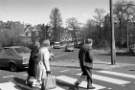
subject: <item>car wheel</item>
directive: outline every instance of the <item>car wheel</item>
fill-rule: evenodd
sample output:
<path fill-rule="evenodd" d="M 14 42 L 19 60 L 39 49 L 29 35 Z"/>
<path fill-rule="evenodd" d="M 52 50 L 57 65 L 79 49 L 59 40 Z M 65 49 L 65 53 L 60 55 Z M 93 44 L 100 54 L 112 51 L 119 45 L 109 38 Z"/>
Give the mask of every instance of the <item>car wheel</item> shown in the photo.
<path fill-rule="evenodd" d="M 9 67 L 10 71 L 14 72 L 17 71 L 17 66 L 15 64 L 11 63 L 10 62 Z"/>

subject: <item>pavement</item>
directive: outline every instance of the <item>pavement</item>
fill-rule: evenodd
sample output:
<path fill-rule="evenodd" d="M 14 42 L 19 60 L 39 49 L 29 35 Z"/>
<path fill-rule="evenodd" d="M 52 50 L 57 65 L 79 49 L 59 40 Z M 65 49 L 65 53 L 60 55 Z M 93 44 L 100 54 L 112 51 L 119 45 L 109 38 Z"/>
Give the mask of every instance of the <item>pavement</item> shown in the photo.
<path fill-rule="evenodd" d="M 135 64 L 121 63 L 116 63 L 115 65 L 111 65 L 110 61 L 109 63 L 110 60 L 107 61 L 109 62 L 106 61 L 94 60 L 93 67 L 93 69 L 100 70 L 109 70 L 107 69 L 111 70 L 110 69 L 118 68 L 131 67 L 135 66 Z M 51 66 L 64 67 L 72 67 L 79 68 L 80 66 L 78 60 L 72 60 L 74 59 L 70 60 L 59 60 L 51 61 Z"/>

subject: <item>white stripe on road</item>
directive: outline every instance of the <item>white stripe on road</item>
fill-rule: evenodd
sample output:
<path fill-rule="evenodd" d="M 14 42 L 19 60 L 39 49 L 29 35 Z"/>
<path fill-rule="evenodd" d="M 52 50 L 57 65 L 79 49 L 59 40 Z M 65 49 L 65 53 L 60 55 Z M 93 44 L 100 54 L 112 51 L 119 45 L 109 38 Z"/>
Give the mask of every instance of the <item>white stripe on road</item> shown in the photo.
<path fill-rule="evenodd" d="M 64 53 L 63 54 L 55 55 L 57 56 L 54 55 L 55 58 L 58 58 L 63 56 L 67 54 Z"/>
<path fill-rule="evenodd" d="M 0 90 L 20 90 L 15 87 L 15 83 L 11 82 L 6 82 L 4 83 L 0 83 Z"/>
<path fill-rule="evenodd" d="M 129 84 L 131 82 L 129 81 L 124 80 L 113 78 L 112 78 L 100 75 L 93 75 L 93 78 L 99 80 L 111 83 L 119 85 L 125 84 Z"/>
<path fill-rule="evenodd" d="M 24 76 L 28 76 L 28 74 L 26 73 L 24 74 L 22 75 Z"/>
<path fill-rule="evenodd" d="M 16 84 L 12 82 L 7 82 L 3 83 L 0 83 L 0 90 L 19 90 L 21 89 L 17 89 L 16 87 L 17 86 L 15 85 L 20 86 L 27 89 L 27 90 L 31 90 L 31 88 L 25 85 L 18 83 Z M 66 90 L 58 86 L 55 88 L 50 90 Z"/>
<path fill-rule="evenodd" d="M 57 76 L 56 79 L 60 81 L 62 81 L 66 83 L 72 84 L 72 85 L 78 80 L 75 78 L 70 77 L 63 75 L 59 76 Z M 92 90 L 97 90 L 101 89 L 106 88 L 105 86 L 97 85 L 98 84 L 93 84 L 94 88 L 95 87 L 97 88 Z M 85 81 L 81 82 L 82 83 L 78 86 L 85 88 L 87 87 L 87 83 L 88 82 Z"/>
<path fill-rule="evenodd" d="M 135 79 L 135 75 L 128 74 L 115 72 L 109 71 L 99 71 L 97 72 L 106 74 L 119 76 L 129 78 Z"/>
<path fill-rule="evenodd" d="M 18 83 L 15 85 L 20 86 L 28 90 L 32 90 L 31 89 L 30 87 L 23 84 Z"/>
<path fill-rule="evenodd" d="M 61 72 L 61 73 L 69 71 L 70 70 L 64 70 L 59 72 Z"/>
<path fill-rule="evenodd" d="M 27 86 L 22 84 L 16 84 L 18 85 L 25 88 L 29 90 L 30 90 L 32 89 Z M 56 88 L 50 90 L 66 90 L 58 86 L 56 86 Z"/>
<path fill-rule="evenodd" d="M 56 88 L 50 90 L 67 90 L 62 88 L 60 88 L 62 87 L 57 86 Z"/>
<path fill-rule="evenodd" d="M 101 81 L 108 82 L 114 84 L 120 85 L 125 84 L 129 84 L 131 82 L 129 81 L 123 80 L 121 79 L 113 78 L 105 76 L 93 74 L 92 77 L 93 75 L 93 79 L 100 80 Z M 79 75 L 80 77 L 81 73 L 75 75 Z"/>
<path fill-rule="evenodd" d="M 13 75 L 8 75 L 6 76 L 1 77 L 3 78 L 13 78 L 15 76 Z"/>

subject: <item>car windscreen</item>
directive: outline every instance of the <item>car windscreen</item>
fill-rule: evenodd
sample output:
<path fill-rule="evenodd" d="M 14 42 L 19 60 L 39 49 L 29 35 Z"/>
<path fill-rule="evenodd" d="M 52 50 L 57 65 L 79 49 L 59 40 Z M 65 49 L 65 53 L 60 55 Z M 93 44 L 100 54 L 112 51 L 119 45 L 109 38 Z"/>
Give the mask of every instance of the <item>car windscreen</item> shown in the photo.
<path fill-rule="evenodd" d="M 11 49 L 5 49 L 7 55 L 10 55 L 8 56 L 12 55 L 12 56 L 16 55 L 15 51 Z"/>
<path fill-rule="evenodd" d="M 21 48 L 15 48 L 15 51 L 19 53 L 29 53 L 31 51 L 29 49 L 24 47 L 19 47 Z"/>

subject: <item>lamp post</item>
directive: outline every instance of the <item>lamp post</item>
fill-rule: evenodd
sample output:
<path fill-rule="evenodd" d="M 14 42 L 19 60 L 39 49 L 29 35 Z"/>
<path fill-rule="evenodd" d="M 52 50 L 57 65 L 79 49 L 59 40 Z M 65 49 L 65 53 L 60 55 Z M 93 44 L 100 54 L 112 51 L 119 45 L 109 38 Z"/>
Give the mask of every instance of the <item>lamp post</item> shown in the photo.
<path fill-rule="evenodd" d="M 113 13 L 112 4 L 112 0 L 109 1 L 110 5 L 110 16 L 111 30 L 111 37 L 112 35 L 111 42 L 111 63 L 112 65 L 116 64 L 116 56 L 115 47 L 115 43 L 114 30 L 114 26 Z"/>

